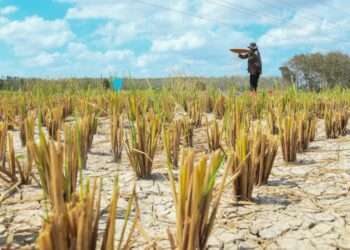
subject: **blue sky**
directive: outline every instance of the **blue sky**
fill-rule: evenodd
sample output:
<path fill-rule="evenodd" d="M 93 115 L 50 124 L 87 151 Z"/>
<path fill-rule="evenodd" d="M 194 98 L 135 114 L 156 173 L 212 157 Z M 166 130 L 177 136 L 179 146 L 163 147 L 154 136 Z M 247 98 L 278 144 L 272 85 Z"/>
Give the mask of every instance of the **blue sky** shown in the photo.
<path fill-rule="evenodd" d="M 246 62 L 229 52 L 228 48 L 245 47 L 252 41 L 256 41 L 261 51 L 263 64 L 263 75 L 270 76 L 280 75 L 278 68 L 292 56 L 299 53 L 320 52 L 324 53 L 334 49 L 349 54 L 350 28 L 350 0 L 296 0 L 292 1 L 282 0 L 249 0 L 244 2 L 235 0 L 115 0 L 0 0 L 0 76 L 45 77 L 55 78 L 66 77 L 94 77 L 114 75 L 122 76 L 129 75 L 136 77 L 165 77 L 171 75 L 224 76 L 246 74 Z M 171 9 L 178 12 L 166 10 Z"/>

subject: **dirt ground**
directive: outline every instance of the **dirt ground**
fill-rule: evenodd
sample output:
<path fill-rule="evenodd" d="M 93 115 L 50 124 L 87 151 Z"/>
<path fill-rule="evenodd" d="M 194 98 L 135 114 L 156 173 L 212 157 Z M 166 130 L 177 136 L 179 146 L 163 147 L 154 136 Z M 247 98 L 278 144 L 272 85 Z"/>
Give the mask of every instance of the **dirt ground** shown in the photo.
<path fill-rule="evenodd" d="M 280 151 L 277 156 L 268 185 L 254 188 L 253 202 L 245 205 L 233 205 L 232 188 L 227 188 L 221 202 L 214 230 L 209 241 L 209 249 L 343 249 L 350 249 L 350 133 L 338 139 L 325 139 L 323 123 L 321 119 L 318 123 L 318 132 L 315 140 L 307 151 L 297 156 L 297 162 L 290 164 L 283 163 Z M 170 187 L 164 162 L 164 153 L 160 145 L 155 161 L 155 168 L 151 179 L 137 179 L 137 195 L 141 213 L 139 226 L 132 249 L 143 249 L 155 242 L 164 249 L 169 247 L 166 234 L 167 227 L 175 233 L 175 212 Z M 8 236 L 13 236 L 12 250 L 27 245 L 35 246 L 37 236 L 41 226 L 44 207 L 41 189 L 37 184 L 15 188 L 0 207 L 0 246 L 5 247 Z M 93 147 L 88 157 L 87 170 L 82 171 L 85 177 L 103 176 L 104 182 L 102 200 L 102 209 L 111 201 L 114 176 L 119 174 L 122 197 L 118 205 L 117 232 L 120 227 L 127 203 L 127 197 L 133 185 L 135 178 L 126 155 L 124 151 L 121 164 L 116 164 L 111 161 L 108 120 L 100 119 L 98 132 L 94 139 Z M 197 152 L 204 152 L 207 147 L 204 127 L 195 130 L 194 144 Z M 18 131 L 13 131 L 17 153 L 24 153 L 25 149 L 20 146 Z M 0 182 L 0 197 L 10 187 Z M 103 213 L 101 221 L 100 231 L 105 227 L 107 214 Z"/>

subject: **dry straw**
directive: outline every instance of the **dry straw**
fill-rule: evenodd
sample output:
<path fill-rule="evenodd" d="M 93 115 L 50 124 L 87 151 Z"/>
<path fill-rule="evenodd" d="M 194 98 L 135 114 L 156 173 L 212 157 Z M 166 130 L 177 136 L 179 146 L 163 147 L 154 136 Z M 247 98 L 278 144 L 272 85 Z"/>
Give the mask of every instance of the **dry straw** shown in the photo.
<path fill-rule="evenodd" d="M 5 122 L 8 130 L 13 130 L 16 124 L 15 119 L 16 114 L 16 110 L 12 107 L 9 104 L 7 107 L 6 105 L 3 111 L 2 110 L 3 115 L 1 116 L 0 114 L 0 121 Z"/>
<path fill-rule="evenodd" d="M 52 140 L 47 141 L 43 133 L 40 131 L 40 143 L 38 147 L 33 141 L 28 141 L 28 146 L 30 150 L 31 156 L 36 164 L 39 175 L 44 192 L 51 200 L 53 207 L 59 211 L 58 202 L 60 200 L 71 196 L 67 194 L 67 186 L 68 180 L 64 178 L 63 169 L 63 154 L 61 146 L 57 148 Z"/>
<path fill-rule="evenodd" d="M 5 163 L 6 159 L 6 152 L 7 140 L 8 126 L 6 122 L 0 122 L 0 165 L 3 165 Z"/>
<path fill-rule="evenodd" d="M 188 101 L 187 104 L 187 111 L 191 120 L 193 125 L 197 127 L 200 127 L 202 123 L 202 106 L 201 108 L 200 102 L 196 101 Z"/>
<path fill-rule="evenodd" d="M 260 147 L 260 150 L 259 159 L 259 163 L 257 167 L 256 184 L 259 185 L 266 185 L 268 181 L 274 162 L 275 158 L 277 154 L 278 146 L 278 141 L 261 132 L 261 130 L 257 132 L 259 137 L 261 138 L 260 140 L 261 144 L 256 146 Z"/>
<path fill-rule="evenodd" d="M 258 148 L 249 141 L 248 134 L 243 126 L 238 132 L 236 142 L 234 153 L 234 164 L 232 164 L 232 173 L 240 172 L 239 176 L 233 184 L 234 201 L 250 201 L 252 197 L 253 188 L 255 183 L 255 178 L 257 170 L 258 162 L 257 158 L 259 153 Z"/>
<path fill-rule="evenodd" d="M 66 185 L 67 193 L 70 194 L 76 190 L 77 186 L 77 180 L 79 172 L 83 165 L 82 161 L 83 157 L 81 154 L 80 141 L 78 137 L 79 133 L 77 126 L 73 127 L 69 124 L 65 124 L 64 131 L 64 137 L 65 137 L 63 149 L 64 157 L 64 165 L 66 180 L 67 181 Z"/>
<path fill-rule="evenodd" d="M 181 137 L 182 125 L 181 121 L 177 120 L 178 121 L 173 121 L 168 130 L 163 129 L 163 140 L 165 151 L 171 162 L 175 168 L 178 168 L 178 162 L 180 150 L 180 143 Z"/>
<path fill-rule="evenodd" d="M 220 93 L 215 102 L 214 109 L 214 114 L 217 119 L 222 119 L 224 117 L 226 109 L 226 98 L 224 94 Z"/>
<path fill-rule="evenodd" d="M 194 132 L 194 128 L 191 122 L 188 118 L 183 118 L 181 122 L 182 123 L 183 133 L 184 137 L 185 147 L 193 147 L 193 140 Z"/>
<path fill-rule="evenodd" d="M 221 141 L 223 133 L 223 128 L 220 129 L 218 123 L 216 119 L 215 118 L 210 127 L 209 123 L 207 118 L 206 121 L 206 126 L 207 140 L 209 151 L 211 152 L 215 151 L 219 149 L 223 149 L 221 143 Z"/>
<path fill-rule="evenodd" d="M 28 116 L 20 121 L 20 136 L 22 147 L 26 146 L 27 141 L 30 140 L 34 140 L 35 122 L 36 119 L 35 114 L 28 114 Z"/>
<path fill-rule="evenodd" d="M 312 115 L 309 116 L 308 121 L 308 133 L 310 142 L 314 141 L 316 136 L 317 128 L 317 116 L 312 114 Z"/>
<path fill-rule="evenodd" d="M 263 129 L 259 126 L 256 128 L 252 128 L 248 133 L 243 125 L 238 131 L 234 153 L 234 163 L 232 166 L 232 172 L 240 174 L 233 184 L 234 201 L 251 201 L 253 189 L 255 184 L 260 185 L 266 185 L 271 172 L 278 148 L 278 142 L 261 131 Z"/>
<path fill-rule="evenodd" d="M 232 107 L 232 110 L 226 113 L 224 121 L 225 136 L 226 144 L 228 148 L 235 148 L 237 136 L 241 128 L 249 129 L 251 121 L 250 115 L 243 111 L 245 110 L 244 109 L 243 102 L 240 102 L 236 101 Z"/>
<path fill-rule="evenodd" d="M 61 197 L 67 202 L 71 201 L 73 192 L 75 193 L 78 174 L 81 169 L 81 162 L 78 132 L 75 128 L 71 128 L 68 124 L 65 128 L 65 141 L 63 146 L 61 142 L 61 133 L 58 131 L 57 138 L 57 148 L 53 140 L 47 141 L 42 131 L 39 136 L 40 144 L 38 145 L 32 141 L 28 141 L 28 145 L 30 152 L 32 158 L 36 164 L 42 186 L 46 195 L 50 198 L 52 205 L 55 209 L 59 209 L 60 205 L 59 204 Z"/>
<path fill-rule="evenodd" d="M 266 117 L 267 127 L 270 133 L 271 134 L 275 135 L 278 134 L 277 118 L 276 114 L 277 110 L 274 108 L 272 104 L 268 105 L 268 106 L 266 110 Z"/>
<path fill-rule="evenodd" d="M 123 143 L 124 131 L 124 122 L 123 113 L 119 113 L 115 112 L 112 115 L 110 122 L 111 139 L 112 153 L 112 158 L 113 162 L 119 163 L 121 162 L 122 154 Z"/>
<path fill-rule="evenodd" d="M 229 154 L 222 180 L 217 188 L 217 192 L 214 192 L 215 180 L 218 173 L 224 161 L 225 156 L 221 154 L 220 150 L 216 151 L 212 156 L 209 165 L 207 162 L 209 156 L 203 156 L 195 166 L 194 162 L 195 154 L 193 148 L 183 153 L 182 161 L 180 167 L 178 186 L 177 191 L 171 163 L 169 159 L 167 160 L 168 164 L 170 180 L 173 194 L 173 198 L 176 212 L 176 222 L 177 228 L 175 237 L 168 229 L 168 235 L 172 249 L 206 249 L 209 237 L 212 231 L 223 191 L 226 183 L 226 179 L 229 171 L 232 167 L 233 161 L 233 155 Z"/>
<path fill-rule="evenodd" d="M 316 130 L 317 118 L 313 115 L 307 111 L 301 111 L 296 113 L 295 117 L 297 125 L 297 150 L 300 154 L 301 153 L 307 149 L 309 145 L 310 142 L 314 140 L 316 134 Z"/>
<path fill-rule="evenodd" d="M 283 160 L 286 162 L 293 162 L 296 160 L 297 146 L 298 135 L 297 124 L 294 116 L 281 117 L 283 116 L 281 114 L 278 119 L 279 127 L 279 137 L 281 144 Z"/>
<path fill-rule="evenodd" d="M 26 144 L 25 129 L 25 121 L 28 115 L 28 112 L 25 105 L 23 105 L 23 100 L 22 99 L 22 104 L 20 107 L 19 105 L 18 112 L 19 120 L 18 125 L 20 132 L 20 138 L 22 146 L 23 148 Z"/>
<path fill-rule="evenodd" d="M 161 131 L 161 123 L 160 119 L 158 115 L 154 115 L 152 111 L 142 114 L 136 112 L 135 123 L 130 121 L 130 129 L 125 138 L 124 143 L 126 151 L 132 167 L 138 177 L 149 177 L 152 171 L 153 161 L 156 151 L 158 141 Z"/>
<path fill-rule="evenodd" d="M 97 190 L 96 183 L 94 180 L 91 192 L 88 183 L 81 194 L 74 193 L 71 202 L 66 203 L 61 196 L 59 203 L 60 210 L 55 210 L 45 221 L 38 238 L 38 248 L 42 250 L 54 250 L 71 249 L 75 250 L 82 249 L 97 249 L 97 245 L 99 230 L 99 223 L 101 212 L 100 208 L 101 198 L 101 190 L 102 182 L 100 182 L 100 186 Z M 119 196 L 119 188 L 118 181 L 116 181 L 105 230 L 103 234 L 102 244 L 100 249 L 107 250 L 115 248 L 115 226 L 117 204 Z M 132 206 L 135 200 L 135 192 L 133 192 L 129 199 L 128 205 L 124 219 L 124 223 L 116 249 L 129 249 L 132 242 L 132 236 L 134 232 L 138 218 L 138 208 L 136 205 L 136 213 L 134 220 L 128 233 L 126 231 L 127 225 L 130 218 Z"/>
<path fill-rule="evenodd" d="M 6 165 L 6 161 L 3 161 L 2 165 L 0 165 L 0 179 L 8 183 L 12 183 L 17 182 L 16 171 L 16 162 L 15 153 L 13 145 L 13 137 L 11 133 L 8 133 L 7 137 L 8 143 L 8 148 L 7 163 Z"/>
<path fill-rule="evenodd" d="M 27 146 L 27 153 L 26 162 L 21 164 L 18 158 L 20 157 L 16 157 L 15 151 L 13 145 L 13 138 L 11 134 L 10 133 L 8 139 L 9 157 L 8 155 L 9 164 L 11 167 L 11 169 L 14 165 L 16 170 L 17 168 L 20 178 L 20 184 L 31 184 L 32 180 L 34 176 L 32 172 L 33 165 L 33 161 L 31 157 L 29 152 L 29 148 Z"/>
<path fill-rule="evenodd" d="M 214 109 L 214 104 L 215 106 L 213 95 L 208 91 L 209 92 L 205 93 L 204 94 L 202 97 L 202 101 L 204 108 L 205 112 L 210 113 L 212 113 Z"/>
<path fill-rule="evenodd" d="M 314 101 L 314 103 L 313 110 L 318 118 L 324 118 L 324 112 L 326 108 L 326 103 L 324 99 L 318 98 Z"/>
<path fill-rule="evenodd" d="M 80 149 L 80 153 L 82 161 L 82 169 L 86 169 L 87 160 L 88 156 L 88 153 L 91 149 L 93 141 L 94 135 L 96 134 L 97 130 L 97 119 L 95 115 L 96 114 L 89 114 L 91 115 L 84 116 L 81 120 L 78 126 L 79 141 Z"/>
<path fill-rule="evenodd" d="M 45 124 L 48 130 L 49 135 L 55 140 L 57 140 L 57 132 L 61 127 L 62 122 L 63 118 L 63 107 L 61 106 L 57 106 L 59 107 L 55 107 L 47 111 L 45 115 Z"/>
<path fill-rule="evenodd" d="M 326 138 L 336 138 L 342 135 L 346 135 L 346 129 L 349 118 L 349 112 L 346 107 L 335 105 L 337 104 L 330 104 L 332 105 L 327 105 L 324 112 L 325 126 Z"/>

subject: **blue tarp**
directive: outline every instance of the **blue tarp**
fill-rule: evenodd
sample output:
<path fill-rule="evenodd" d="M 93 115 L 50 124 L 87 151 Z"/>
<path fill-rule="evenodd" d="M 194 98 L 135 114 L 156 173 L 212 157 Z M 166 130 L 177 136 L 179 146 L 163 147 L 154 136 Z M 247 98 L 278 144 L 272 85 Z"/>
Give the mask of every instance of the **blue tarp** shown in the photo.
<path fill-rule="evenodd" d="M 113 90 L 120 91 L 122 87 L 123 81 L 123 79 L 119 78 L 112 78 L 112 86 Z"/>

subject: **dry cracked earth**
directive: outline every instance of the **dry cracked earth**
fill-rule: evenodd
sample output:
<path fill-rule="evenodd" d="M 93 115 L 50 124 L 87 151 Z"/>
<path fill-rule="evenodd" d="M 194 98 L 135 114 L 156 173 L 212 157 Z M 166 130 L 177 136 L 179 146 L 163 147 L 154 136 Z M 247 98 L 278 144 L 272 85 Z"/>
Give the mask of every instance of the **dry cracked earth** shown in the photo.
<path fill-rule="evenodd" d="M 283 163 L 280 151 L 278 154 L 267 186 L 254 187 L 253 202 L 244 204 L 233 204 L 232 188 L 227 188 L 221 202 L 215 226 L 209 241 L 209 249 L 350 249 L 350 134 L 337 139 L 325 139 L 323 123 L 320 119 L 316 139 L 307 151 L 297 156 L 297 162 L 290 164 Z M 161 146 L 159 146 L 152 178 L 137 180 L 137 193 L 140 212 L 139 226 L 134 237 L 133 249 L 143 249 L 155 246 L 164 249 L 170 248 L 166 233 L 167 227 L 175 233 L 175 212 L 164 159 L 164 154 Z M 36 184 L 14 188 L 0 207 L 0 246 L 6 249 L 6 241 L 12 238 L 12 250 L 25 246 L 30 249 L 35 247 L 37 236 L 42 224 L 42 216 L 44 212 L 44 203 L 41 188 Z M 103 177 L 104 181 L 102 200 L 102 209 L 111 201 L 114 176 L 119 174 L 122 195 L 118 205 L 117 231 L 123 221 L 128 195 L 132 188 L 135 178 L 124 151 L 121 164 L 114 164 L 111 160 L 108 121 L 100 118 L 98 131 L 95 136 L 93 147 L 88 157 L 88 166 L 82 175 L 93 177 Z M 204 127 L 195 130 L 194 144 L 197 152 L 204 152 L 207 146 Z M 17 153 L 24 153 L 25 149 L 20 146 L 18 131 L 13 131 Z M 107 212 L 102 215 L 100 226 L 101 235 L 106 223 Z M 10 187 L 0 182 L 0 197 Z"/>

